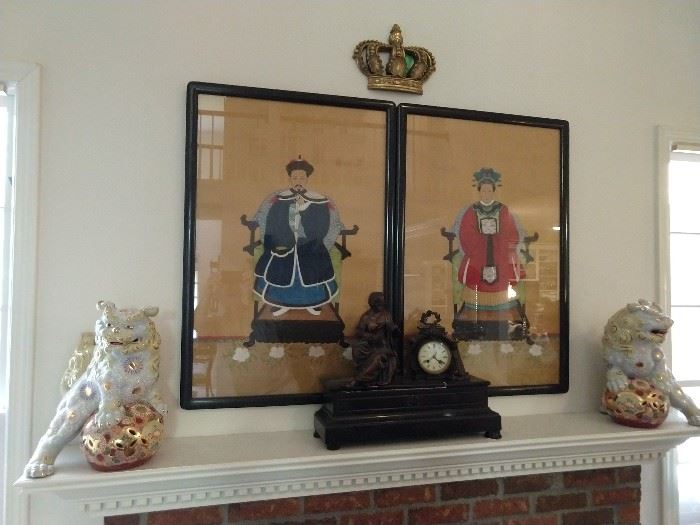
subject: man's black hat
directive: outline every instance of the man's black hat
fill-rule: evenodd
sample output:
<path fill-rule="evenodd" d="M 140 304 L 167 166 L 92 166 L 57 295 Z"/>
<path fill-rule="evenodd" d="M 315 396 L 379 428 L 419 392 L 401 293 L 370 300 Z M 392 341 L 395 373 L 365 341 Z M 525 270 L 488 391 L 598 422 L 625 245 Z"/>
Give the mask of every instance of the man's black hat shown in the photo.
<path fill-rule="evenodd" d="M 286 170 L 289 177 L 293 171 L 298 170 L 303 170 L 308 177 L 313 173 L 314 167 L 307 161 L 303 159 L 301 155 L 299 155 L 298 159 L 294 159 L 286 165 Z"/>

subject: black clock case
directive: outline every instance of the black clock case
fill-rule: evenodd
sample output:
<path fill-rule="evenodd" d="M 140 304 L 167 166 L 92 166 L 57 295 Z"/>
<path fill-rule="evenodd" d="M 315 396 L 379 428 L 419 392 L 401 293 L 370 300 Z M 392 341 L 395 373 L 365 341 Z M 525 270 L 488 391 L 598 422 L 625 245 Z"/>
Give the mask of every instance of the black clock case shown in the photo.
<path fill-rule="evenodd" d="M 488 381 L 468 376 L 458 380 L 421 380 L 397 381 L 389 385 L 360 388 L 338 388 L 328 384 L 324 405 L 316 412 L 314 419 L 314 436 L 322 439 L 329 450 L 335 450 L 346 444 L 442 437 L 452 435 L 482 433 L 489 438 L 497 439 L 501 437 L 501 416 L 488 407 Z"/>

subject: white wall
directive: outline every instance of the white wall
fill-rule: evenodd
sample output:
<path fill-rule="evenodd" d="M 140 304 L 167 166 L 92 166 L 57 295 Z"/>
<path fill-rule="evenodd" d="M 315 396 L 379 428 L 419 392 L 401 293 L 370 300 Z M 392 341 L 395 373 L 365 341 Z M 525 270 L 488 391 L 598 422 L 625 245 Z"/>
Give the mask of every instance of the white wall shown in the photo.
<path fill-rule="evenodd" d="M 3 472 L 5 461 L 4 453 L 5 441 L 5 435 L 6 415 L 4 411 L 0 409 L 0 473 L 4 473 Z M 0 516 L 2 516 L 2 510 L 4 506 L 5 495 L 4 491 L 0 491 Z M 0 518 L 0 525 L 2 525 L 2 518 Z"/>
<path fill-rule="evenodd" d="M 5 0 L 0 8 L 0 57 L 42 64 L 42 130 L 36 355 L 33 430 L 34 443 L 45 429 L 59 399 L 57 383 L 80 332 L 92 327 L 96 299 L 110 299 L 123 306 L 160 305 L 157 321 L 163 339 L 162 382 L 171 410 L 167 423 L 170 435 L 236 432 L 278 428 L 311 428 L 313 406 L 184 412 L 178 408 L 183 229 L 185 85 L 193 80 L 308 91 L 566 119 L 571 125 L 570 172 L 571 392 L 563 395 L 499 398 L 490 404 L 503 414 L 592 410 L 602 383 L 602 367 L 596 354 L 603 324 L 609 315 L 627 301 L 655 295 L 655 124 L 700 127 L 700 32 L 700 4 L 692 0 L 665 2 L 646 0 L 611 1 L 453 0 L 440 2 L 400 1 L 191 1 L 179 0 L 100 2 L 84 0 Z M 428 47 L 437 57 L 437 68 L 422 97 L 369 91 L 350 56 L 357 41 L 370 38 L 384 40 L 392 23 L 401 24 L 406 43 Z"/>

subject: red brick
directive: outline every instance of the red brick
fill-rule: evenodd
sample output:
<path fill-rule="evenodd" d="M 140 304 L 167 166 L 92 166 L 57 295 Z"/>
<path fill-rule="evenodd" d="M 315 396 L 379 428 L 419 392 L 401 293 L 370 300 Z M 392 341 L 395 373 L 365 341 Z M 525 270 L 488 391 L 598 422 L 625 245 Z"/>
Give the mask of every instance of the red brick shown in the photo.
<path fill-rule="evenodd" d="M 456 505 L 449 505 L 437 507 L 426 507 L 409 510 L 409 525 L 428 525 L 465 522 L 468 518 L 469 505 L 465 504 L 458 504 Z"/>
<path fill-rule="evenodd" d="M 639 503 L 635 505 L 623 505 L 618 508 L 618 521 L 620 525 L 636 525 L 640 523 L 640 508 Z"/>
<path fill-rule="evenodd" d="M 435 501 L 435 488 L 431 485 L 426 485 L 422 486 L 416 486 L 377 490 L 375 493 L 375 504 L 379 507 L 386 507 L 416 503 L 426 503 Z"/>
<path fill-rule="evenodd" d="M 592 499 L 593 505 L 598 506 L 611 505 L 623 503 L 639 503 L 641 500 L 641 490 L 638 488 L 620 488 L 612 489 L 613 488 L 605 490 L 595 490 L 592 494 Z"/>
<path fill-rule="evenodd" d="M 498 494 L 498 480 L 490 479 L 488 480 L 474 480 L 446 483 L 441 485 L 441 495 L 443 500 L 450 500 L 462 498 L 471 498 L 480 497 Z"/>
<path fill-rule="evenodd" d="M 614 517 L 612 508 L 608 508 L 591 511 L 585 511 L 569 513 L 563 515 L 563 525 L 609 525 L 614 523 Z"/>
<path fill-rule="evenodd" d="M 305 499 L 304 509 L 306 513 L 317 513 L 364 509 L 370 507 L 370 493 L 367 491 L 354 492 L 314 496 L 307 496 Z"/>
<path fill-rule="evenodd" d="M 554 514 L 547 515 L 542 515 L 520 518 L 513 518 L 507 519 L 504 523 L 504 525 L 558 525 L 558 516 Z"/>
<path fill-rule="evenodd" d="M 230 504 L 228 514 L 230 521 L 244 521 L 295 516 L 301 515 L 301 500 L 297 498 L 288 498 L 272 500 Z"/>
<path fill-rule="evenodd" d="M 540 496 L 537 498 L 536 507 L 537 512 L 548 512 L 560 510 L 575 509 L 587 507 L 587 495 L 584 493 L 572 493 L 570 494 L 565 494 L 546 496 Z"/>
<path fill-rule="evenodd" d="M 576 472 L 567 472 L 563 474 L 563 478 L 564 486 L 568 488 L 577 487 L 606 486 L 615 483 L 615 469 L 599 469 L 597 470 L 592 470 Z"/>
<path fill-rule="evenodd" d="M 513 498 L 509 499 L 496 499 L 484 500 L 476 502 L 474 506 L 474 518 L 479 519 L 497 516 L 507 516 L 519 514 L 526 514 L 529 510 L 529 503 L 527 498 Z"/>
<path fill-rule="evenodd" d="M 509 494 L 541 491 L 551 488 L 553 481 L 553 475 L 543 474 L 541 475 L 534 475 L 516 476 L 503 479 L 504 487 L 504 493 Z"/>
<path fill-rule="evenodd" d="M 140 521 L 140 515 L 136 514 L 128 514 L 130 515 L 111 516 L 105 517 L 103 524 L 106 525 L 139 525 Z"/>
<path fill-rule="evenodd" d="M 340 517 L 340 525 L 403 525 L 403 520 L 404 516 L 403 511 L 391 511 L 389 512 L 381 512 L 369 514 L 349 515 Z"/>
<path fill-rule="evenodd" d="M 275 525 L 337 525 L 337 519 L 334 517 L 325 517 L 321 518 L 317 518 L 297 520 L 287 521 L 283 521 L 281 522 L 276 520 L 272 521 L 265 521 L 264 524 Z"/>
<path fill-rule="evenodd" d="M 640 483 L 641 477 L 641 466 L 637 465 L 635 466 L 619 468 L 617 469 L 618 477 L 618 481 L 621 483 Z"/>
<path fill-rule="evenodd" d="M 207 507 L 201 507 L 186 509 L 161 511 L 149 513 L 147 517 L 147 525 L 221 525 L 223 522 L 221 511 L 219 506 L 209 506 Z"/>

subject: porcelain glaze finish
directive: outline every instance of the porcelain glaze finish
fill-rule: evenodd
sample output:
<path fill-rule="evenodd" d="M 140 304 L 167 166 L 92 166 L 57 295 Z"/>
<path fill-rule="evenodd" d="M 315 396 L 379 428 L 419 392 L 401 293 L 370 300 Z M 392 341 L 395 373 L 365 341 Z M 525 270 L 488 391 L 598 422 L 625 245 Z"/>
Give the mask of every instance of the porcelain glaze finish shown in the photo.
<path fill-rule="evenodd" d="M 95 345 L 86 351 L 80 346 L 75 352 L 64 375 L 63 384 L 67 390 L 58 406 L 56 413 L 25 468 L 25 476 L 32 478 L 42 478 L 54 474 L 54 461 L 63 448 L 87 425 L 90 429 L 82 445 L 87 446 L 87 441 L 98 443 L 97 433 L 102 432 L 108 434 L 114 432 L 114 427 L 127 417 L 127 406 L 143 400 L 161 416 L 167 411 L 158 389 L 160 337 L 151 318 L 158 314 L 158 308 L 152 307 L 141 309 L 117 309 L 112 302 L 99 301 L 96 306 L 100 314 L 95 324 Z M 125 468 L 124 461 L 103 462 L 103 467 Z M 148 448 L 157 443 L 162 435 L 159 431 L 157 437 L 149 442 Z"/>
<path fill-rule="evenodd" d="M 655 427 L 662 423 L 668 410 L 668 404 L 682 412 L 690 425 L 700 426 L 700 410 L 676 381 L 667 363 L 661 346 L 673 323 L 672 319 L 664 313 L 658 304 L 640 298 L 636 303 L 630 303 L 612 315 L 605 326 L 603 340 L 603 355 L 607 365 L 606 390 L 603 396 L 603 410 L 610 414 L 613 419 L 623 425 L 646 427 Z"/>

